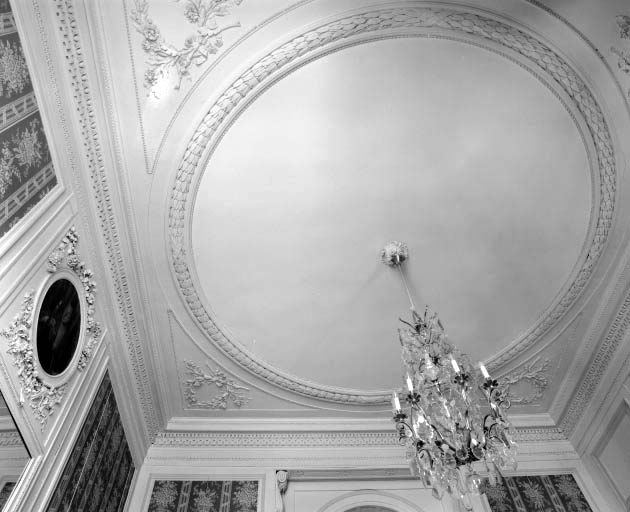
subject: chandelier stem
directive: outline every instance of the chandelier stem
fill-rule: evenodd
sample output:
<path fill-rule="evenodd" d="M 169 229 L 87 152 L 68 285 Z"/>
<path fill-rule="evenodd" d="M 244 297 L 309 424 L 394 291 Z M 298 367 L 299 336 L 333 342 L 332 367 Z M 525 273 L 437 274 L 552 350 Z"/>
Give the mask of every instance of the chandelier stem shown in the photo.
<path fill-rule="evenodd" d="M 414 311 L 416 310 L 410 290 L 405 276 L 402 267 L 402 262 L 396 265 L 398 269 L 403 283 L 405 288 L 410 305 L 410 309 Z"/>

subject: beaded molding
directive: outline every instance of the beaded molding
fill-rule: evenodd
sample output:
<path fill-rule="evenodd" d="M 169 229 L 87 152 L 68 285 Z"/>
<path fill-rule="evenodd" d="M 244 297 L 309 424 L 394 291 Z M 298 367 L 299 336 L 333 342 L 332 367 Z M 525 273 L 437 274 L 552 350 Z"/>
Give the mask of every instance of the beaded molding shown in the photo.
<path fill-rule="evenodd" d="M 98 128 L 95 107 L 86 70 L 85 52 L 82 48 L 74 6 L 72 0 L 55 0 L 56 20 L 66 61 L 66 70 L 69 75 L 77 114 L 79 119 L 84 152 L 85 163 L 89 172 L 101 227 L 101 231 L 106 249 L 108 267 L 111 273 L 125 339 L 143 415 L 150 442 L 160 428 L 152 389 L 143 353 L 137 321 L 129 291 L 129 279 L 125 270 L 120 238 L 116 222 L 105 169 L 103 151 Z"/>

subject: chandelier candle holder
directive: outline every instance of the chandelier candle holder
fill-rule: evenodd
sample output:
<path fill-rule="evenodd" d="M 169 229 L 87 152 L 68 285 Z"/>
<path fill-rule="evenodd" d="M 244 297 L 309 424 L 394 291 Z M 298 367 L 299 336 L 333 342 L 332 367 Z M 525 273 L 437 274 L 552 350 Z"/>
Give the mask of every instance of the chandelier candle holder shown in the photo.
<path fill-rule="evenodd" d="M 399 337 L 402 348 L 402 359 L 406 368 L 404 388 L 392 394 L 392 406 L 400 443 L 407 447 L 407 459 L 413 474 L 419 477 L 437 499 L 441 499 L 445 491 L 471 508 L 469 494 L 480 494 L 482 479 L 477 470 L 487 471 L 491 486 L 495 485 L 503 469 L 509 468 L 516 469 L 517 446 L 513 439 L 513 429 L 504 411 L 510 407 L 505 391 L 490 375 L 483 364 L 479 364 L 480 378 L 467 356 L 450 343 L 438 315 L 426 308 L 423 315 L 417 313 L 401 266 L 408 256 L 407 246 L 401 242 L 390 242 L 382 251 L 382 263 L 398 268 L 410 302 L 412 323 L 400 319 L 405 326 L 399 329 Z"/>

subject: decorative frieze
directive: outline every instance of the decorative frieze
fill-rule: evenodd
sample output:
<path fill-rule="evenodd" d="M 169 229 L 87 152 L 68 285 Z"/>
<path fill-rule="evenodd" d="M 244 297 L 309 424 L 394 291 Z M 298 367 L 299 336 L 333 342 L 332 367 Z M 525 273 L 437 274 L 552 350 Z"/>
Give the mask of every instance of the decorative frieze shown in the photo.
<path fill-rule="evenodd" d="M 400 447 L 397 434 L 392 423 L 391 431 L 364 432 L 360 431 L 330 432 L 216 432 L 212 433 L 196 432 L 163 432 L 158 434 L 154 443 L 155 447 L 203 447 L 226 448 L 333 448 Z M 517 428 L 515 437 L 518 442 L 534 442 L 567 439 L 557 427 L 540 427 L 538 428 Z"/>

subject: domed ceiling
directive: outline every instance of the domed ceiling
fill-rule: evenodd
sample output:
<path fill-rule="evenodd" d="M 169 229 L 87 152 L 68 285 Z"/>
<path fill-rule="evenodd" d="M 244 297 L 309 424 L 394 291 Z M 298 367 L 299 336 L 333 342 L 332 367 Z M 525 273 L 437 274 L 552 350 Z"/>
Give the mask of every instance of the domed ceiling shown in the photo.
<path fill-rule="evenodd" d="M 196 272 L 208 311 L 223 333 L 254 356 L 287 373 L 328 386 L 379 391 L 399 385 L 401 366 L 396 331 L 399 317 L 408 318 L 409 305 L 398 274 L 380 263 L 380 249 L 390 240 L 406 241 L 411 256 L 405 268 L 418 311 L 428 304 L 439 312 L 452 340 L 475 359 L 487 359 L 532 331 L 559 298 L 573 276 L 587 237 L 593 204 L 589 161 L 582 135 L 571 113 L 546 84 L 515 62 L 491 51 L 458 41 L 410 37 L 372 41 L 328 54 L 302 66 L 269 87 L 242 112 L 224 134 L 206 164 L 195 195 L 191 236 Z"/>

